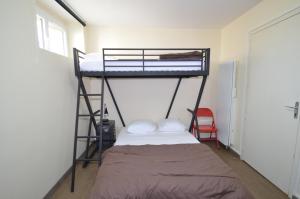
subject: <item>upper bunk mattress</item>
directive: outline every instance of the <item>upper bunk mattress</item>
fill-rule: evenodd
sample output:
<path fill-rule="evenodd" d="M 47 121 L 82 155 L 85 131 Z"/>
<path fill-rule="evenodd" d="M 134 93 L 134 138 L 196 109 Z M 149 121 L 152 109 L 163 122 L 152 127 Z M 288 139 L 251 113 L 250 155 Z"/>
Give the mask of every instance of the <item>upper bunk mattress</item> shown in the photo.
<path fill-rule="evenodd" d="M 112 58 L 105 61 L 105 71 L 112 71 L 116 72 L 118 71 L 122 72 L 149 71 L 202 71 L 202 60 L 161 60 L 157 59 L 149 60 L 141 61 L 143 60 L 120 60 Z M 103 71 L 104 67 L 103 66 L 103 59 L 101 53 L 93 53 L 85 56 L 85 59 L 81 60 L 80 65 L 80 71 L 90 72 L 95 71 L 95 72 L 99 71 Z"/>
<path fill-rule="evenodd" d="M 127 133 L 126 128 L 123 128 L 117 138 L 115 145 L 120 145 L 118 146 L 125 145 L 162 145 L 167 144 L 165 145 L 176 144 L 192 144 L 199 143 L 199 141 L 190 133 L 186 131 L 184 132 L 156 132 L 150 135 L 136 135 Z"/>

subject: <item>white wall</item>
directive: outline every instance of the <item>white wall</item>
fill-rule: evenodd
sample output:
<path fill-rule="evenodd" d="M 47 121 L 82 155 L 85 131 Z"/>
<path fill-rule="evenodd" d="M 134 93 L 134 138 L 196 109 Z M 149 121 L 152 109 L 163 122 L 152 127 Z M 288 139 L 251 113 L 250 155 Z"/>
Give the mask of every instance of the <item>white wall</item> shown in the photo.
<path fill-rule="evenodd" d="M 233 136 L 233 146 L 231 146 L 239 152 L 242 148 L 240 143 L 242 131 L 242 115 L 244 103 L 244 96 L 245 92 L 244 90 L 245 84 L 246 70 L 248 47 L 248 33 L 255 28 L 269 21 L 274 18 L 279 16 L 285 12 L 296 7 L 300 5 L 300 0 L 264 0 L 256 6 L 224 28 L 222 31 L 221 48 L 221 61 L 225 61 L 229 59 L 235 59 L 238 61 L 237 74 L 237 113 L 238 111 L 237 119 L 237 123 L 236 130 L 237 130 Z M 298 196 L 300 193 L 300 182 L 296 187 Z M 298 149 L 298 154 L 300 154 Z M 299 175 L 300 178 L 300 172 Z"/>
<path fill-rule="evenodd" d="M 1 45 L 0 52 L 1 62 L 0 85 L 1 96 L 0 101 L 0 157 L 1 161 L 0 172 L 0 198 L 7 199 L 41 199 L 61 177 L 71 165 L 73 144 L 75 111 L 75 100 L 76 82 L 74 76 L 72 59 L 51 53 L 38 48 L 36 36 L 35 5 L 34 0 L 6 0 L 0 2 L 0 19 L 1 23 L 0 40 Z"/>
<path fill-rule="evenodd" d="M 205 48 L 211 48 L 211 72 L 204 93 L 203 99 L 201 103 L 202 106 L 208 106 L 214 108 L 214 95 L 215 87 L 214 80 L 220 53 L 220 30 L 214 29 L 192 30 L 194 29 L 164 29 L 126 28 L 104 27 L 88 27 L 86 31 L 86 45 L 88 53 L 98 51 L 104 47 L 120 47 L 159 48 L 163 47 L 176 48 L 190 48 L 194 47 Z M 133 120 L 143 118 L 157 120 L 164 118 L 176 85 L 177 79 L 114 79 L 110 81 L 116 98 L 124 118 L 127 123 Z M 190 116 L 186 109 L 194 106 L 201 82 L 201 78 L 192 78 L 183 80 L 176 100 L 173 107 L 170 117 L 177 117 L 181 119 L 187 124 L 189 124 Z M 116 119 L 118 130 L 120 129 L 121 125 L 108 92 L 106 91 L 106 100 L 111 118 Z M 99 90 L 100 84 L 99 82 L 92 81 L 92 89 Z"/>

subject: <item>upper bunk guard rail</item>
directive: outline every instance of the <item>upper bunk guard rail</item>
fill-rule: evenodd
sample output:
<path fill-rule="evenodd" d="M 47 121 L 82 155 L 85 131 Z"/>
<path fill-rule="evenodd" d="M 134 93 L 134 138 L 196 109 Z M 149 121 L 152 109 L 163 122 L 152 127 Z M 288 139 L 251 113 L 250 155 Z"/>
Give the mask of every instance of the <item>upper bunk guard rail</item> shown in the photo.
<path fill-rule="evenodd" d="M 80 72 L 80 59 L 85 59 L 85 55 L 86 55 L 85 53 L 76 48 L 73 48 L 73 53 L 74 65 L 74 69 L 75 75 L 77 78 Z"/>
<path fill-rule="evenodd" d="M 80 72 L 83 77 L 90 77 L 101 78 L 104 72 L 106 78 L 148 78 L 170 78 L 206 76 L 209 75 L 210 57 L 210 48 L 103 48 L 102 51 L 103 63 L 99 63 L 99 70 L 95 71 L 81 71 L 80 66 L 81 61 L 85 60 L 86 54 L 83 52 L 74 48 L 74 53 L 75 73 L 77 77 Z M 182 57 L 176 58 L 161 58 L 161 56 L 177 53 L 190 53 L 195 51 L 202 53 L 202 57 L 190 57 L 186 58 Z"/>
<path fill-rule="evenodd" d="M 146 76 L 148 71 L 157 74 L 161 73 L 163 74 L 167 72 L 180 76 L 179 72 L 183 72 L 186 70 L 178 71 L 174 70 L 170 71 L 163 70 L 159 70 L 159 68 L 178 68 L 197 67 L 198 69 L 194 71 L 188 71 L 191 73 L 195 72 L 200 75 L 195 76 L 203 76 L 209 74 L 209 66 L 210 48 L 103 48 L 103 61 L 104 71 L 111 71 L 108 69 L 118 67 L 135 68 L 139 70 L 135 72 L 146 72 Z M 197 56 L 183 57 L 178 53 L 189 53 L 191 52 L 197 52 L 202 54 L 202 56 Z M 129 62 L 126 64 L 118 65 L 118 62 Z M 161 58 L 161 56 L 171 56 L 171 58 Z M 156 71 L 151 71 L 151 69 L 156 68 Z M 174 52 L 178 57 L 174 56 Z M 133 61 L 135 64 L 131 65 Z M 181 62 L 183 64 L 177 64 Z M 157 64 L 152 64 L 156 62 Z"/>

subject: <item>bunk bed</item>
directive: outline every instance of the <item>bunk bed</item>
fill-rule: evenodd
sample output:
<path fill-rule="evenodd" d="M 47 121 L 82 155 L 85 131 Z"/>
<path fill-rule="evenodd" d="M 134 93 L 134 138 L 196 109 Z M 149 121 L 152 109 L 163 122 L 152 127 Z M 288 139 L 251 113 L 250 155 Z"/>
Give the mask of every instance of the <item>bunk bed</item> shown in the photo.
<path fill-rule="evenodd" d="M 201 144 L 189 134 L 193 123 L 197 121 L 195 114 L 200 102 L 209 73 L 210 59 L 210 48 L 193 48 L 187 49 L 157 48 L 104 48 L 101 54 L 85 54 L 77 49 L 73 49 L 74 57 L 75 74 L 78 80 L 77 102 L 72 172 L 71 191 L 74 191 L 76 161 L 82 161 L 86 162 L 98 160 L 99 168 L 91 199 L 108 198 L 192 198 L 206 197 L 229 198 L 252 198 L 248 191 L 244 189 L 239 180 L 228 166 L 224 163 L 207 147 Z M 178 91 L 182 78 L 197 77 L 202 76 L 197 97 L 194 108 L 191 112 L 191 120 L 188 130 L 184 136 L 187 140 L 179 142 L 175 140 L 183 140 L 180 136 L 170 143 L 163 142 L 159 145 L 150 144 L 129 144 L 134 142 L 126 142 L 120 145 L 120 141 L 102 155 L 102 144 L 103 104 L 104 88 L 106 84 L 122 124 L 125 128 L 126 125 L 109 83 L 109 78 L 178 78 L 177 84 L 168 107 L 165 118 L 168 118 Z M 100 78 L 102 82 L 101 91 L 95 94 L 87 94 L 83 78 Z M 80 117 L 90 117 L 89 130 L 87 136 L 78 136 L 78 122 Z M 84 157 L 76 159 L 78 139 L 87 139 L 87 147 Z M 89 154 L 90 142 L 93 138 L 97 141 L 98 158 L 94 159 Z M 100 96 L 100 110 L 93 111 L 89 100 L 89 96 Z M 85 100 L 89 114 L 79 114 L 79 106 L 81 96 Z M 168 157 L 169 166 L 172 165 L 173 170 L 169 171 L 163 164 Z M 91 136 L 91 125 L 97 132 L 95 136 Z M 101 120 L 98 124 L 96 120 L 97 116 Z M 202 167 L 199 172 L 198 166 Z M 203 158 L 209 156 L 213 158 Z M 205 185 L 205 189 L 200 188 Z"/>

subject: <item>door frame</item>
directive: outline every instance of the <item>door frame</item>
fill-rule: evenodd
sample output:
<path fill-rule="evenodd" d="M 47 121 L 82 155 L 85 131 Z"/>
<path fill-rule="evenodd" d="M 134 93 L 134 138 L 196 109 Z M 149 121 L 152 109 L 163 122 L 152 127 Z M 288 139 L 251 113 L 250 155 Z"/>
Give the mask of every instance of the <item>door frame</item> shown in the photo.
<path fill-rule="evenodd" d="M 253 35 L 263 30 L 273 26 L 300 14 L 300 4 L 294 8 L 284 12 L 284 13 L 260 25 L 255 28 L 251 29 L 248 33 L 246 60 L 245 71 L 243 75 L 244 80 L 244 84 L 243 91 L 244 89 L 242 104 L 242 114 L 241 112 L 242 118 L 241 123 L 240 146 L 240 156 L 241 160 L 244 160 L 244 155 L 243 148 L 245 129 L 246 118 L 247 108 L 248 101 L 247 100 L 249 89 L 248 90 L 249 84 L 249 69 L 250 61 L 249 56 L 251 49 L 250 42 L 251 44 L 251 39 Z M 300 165 L 300 135 L 299 137 L 300 131 L 300 116 L 298 119 L 298 124 L 297 137 L 296 144 L 294 152 L 294 157 L 292 168 L 292 175 L 290 179 L 288 195 L 291 199 L 293 194 L 300 198 L 300 189 L 298 194 L 296 193 L 297 189 L 297 184 L 300 184 L 300 173 L 297 169 Z"/>

